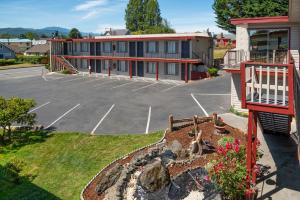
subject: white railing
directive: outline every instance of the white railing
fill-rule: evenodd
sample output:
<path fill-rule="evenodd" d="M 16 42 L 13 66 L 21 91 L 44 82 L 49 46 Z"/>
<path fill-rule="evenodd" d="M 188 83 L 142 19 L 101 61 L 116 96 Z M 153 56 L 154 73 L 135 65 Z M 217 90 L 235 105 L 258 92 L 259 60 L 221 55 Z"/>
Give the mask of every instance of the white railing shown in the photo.
<path fill-rule="evenodd" d="M 245 73 L 244 79 L 245 83 L 245 99 L 247 103 L 263 104 L 267 104 L 276 106 L 289 107 L 289 102 L 290 92 L 288 75 L 290 71 L 290 65 L 283 65 L 263 64 L 259 64 L 255 63 L 251 64 L 251 61 L 249 64 L 245 64 L 244 74 Z"/>
<path fill-rule="evenodd" d="M 77 74 L 79 72 L 67 59 L 62 56 L 61 57 L 65 63 L 66 62 Z"/>
<path fill-rule="evenodd" d="M 226 67 L 233 68 L 239 68 L 241 63 L 248 60 L 248 52 L 243 50 L 228 50 L 225 55 L 224 57 L 224 61 L 223 65 Z"/>

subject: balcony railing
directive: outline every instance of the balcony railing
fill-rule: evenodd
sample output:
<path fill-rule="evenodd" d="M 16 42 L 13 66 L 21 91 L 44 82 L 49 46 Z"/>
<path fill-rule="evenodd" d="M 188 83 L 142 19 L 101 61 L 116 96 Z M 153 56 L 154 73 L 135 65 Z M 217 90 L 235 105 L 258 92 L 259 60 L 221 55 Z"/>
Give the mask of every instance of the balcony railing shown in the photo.
<path fill-rule="evenodd" d="M 242 107 L 261 110 L 268 106 L 268 112 L 273 112 L 285 114 L 294 114 L 294 75 L 294 64 L 270 64 L 250 62 L 246 62 L 241 64 L 241 79 L 242 101 Z"/>
<path fill-rule="evenodd" d="M 288 50 L 267 50 L 259 51 L 255 50 L 255 51 L 234 50 L 233 50 L 230 50 L 225 54 L 224 59 L 224 66 L 228 68 L 239 68 L 241 63 L 250 60 L 253 62 L 265 63 L 280 64 L 287 64 L 288 62 Z"/>

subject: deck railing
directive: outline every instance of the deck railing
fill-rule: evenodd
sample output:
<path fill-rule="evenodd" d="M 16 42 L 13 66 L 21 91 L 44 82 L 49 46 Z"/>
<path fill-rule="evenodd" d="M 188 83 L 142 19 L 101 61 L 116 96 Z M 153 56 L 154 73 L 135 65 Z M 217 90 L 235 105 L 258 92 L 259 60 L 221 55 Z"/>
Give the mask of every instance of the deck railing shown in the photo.
<path fill-rule="evenodd" d="M 241 64 L 241 80 L 242 102 L 242 107 L 254 110 L 263 111 L 282 114 L 294 114 L 294 64 L 270 64 L 250 62 L 245 62 Z"/>

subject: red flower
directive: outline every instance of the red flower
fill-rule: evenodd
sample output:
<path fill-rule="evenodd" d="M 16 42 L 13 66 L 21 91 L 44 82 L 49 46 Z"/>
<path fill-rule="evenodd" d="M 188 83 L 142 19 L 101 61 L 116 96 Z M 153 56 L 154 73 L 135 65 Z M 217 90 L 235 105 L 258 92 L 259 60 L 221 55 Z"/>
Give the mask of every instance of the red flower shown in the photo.
<path fill-rule="evenodd" d="M 231 150 L 232 148 L 232 144 L 228 142 L 226 144 L 226 150 Z"/>
<path fill-rule="evenodd" d="M 235 138 L 234 143 L 234 145 L 240 145 L 240 140 Z"/>
<path fill-rule="evenodd" d="M 224 155 L 226 154 L 226 150 L 221 146 L 219 146 L 217 150 L 218 153 Z"/>
<path fill-rule="evenodd" d="M 208 182 L 210 182 L 210 177 L 208 176 L 204 176 L 204 180 Z"/>
<path fill-rule="evenodd" d="M 238 153 L 240 149 L 239 145 L 235 145 L 234 147 L 234 151 L 237 153 Z"/>

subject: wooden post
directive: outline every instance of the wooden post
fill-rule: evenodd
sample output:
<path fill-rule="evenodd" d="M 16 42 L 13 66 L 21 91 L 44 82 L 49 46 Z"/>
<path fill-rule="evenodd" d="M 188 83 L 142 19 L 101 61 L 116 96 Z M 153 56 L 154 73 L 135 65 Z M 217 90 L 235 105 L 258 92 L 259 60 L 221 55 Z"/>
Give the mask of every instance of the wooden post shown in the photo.
<path fill-rule="evenodd" d="M 213 113 L 213 120 L 214 122 L 217 121 L 218 117 L 217 113 Z"/>
<path fill-rule="evenodd" d="M 250 188 L 250 183 L 252 172 L 252 144 L 253 126 L 253 111 L 251 110 L 249 110 L 248 123 L 247 141 L 246 155 L 246 159 L 247 175 L 248 173 L 247 180 L 247 188 Z"/>
<path fill-rule="evenodd" d="M 109 64 L 108 69 L 108 75 L 110 78 L 111 72 L 111 68 Z"/>
<path fill-rule="evenodd" d="M 198 116 L 196 115 L 193 116 L 193 120 L 194 126 L 195 134 L 198 134 L 198 130 L 197 121 Z"/>
<path fill-rule="evenodd" d="M 169 129 L 172 133 L 173 129 L 173 120 L 174 120 L 172 115 L 170 115 L 169 118 Z"/>

